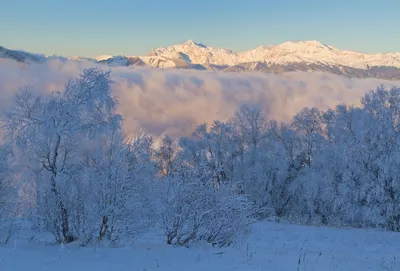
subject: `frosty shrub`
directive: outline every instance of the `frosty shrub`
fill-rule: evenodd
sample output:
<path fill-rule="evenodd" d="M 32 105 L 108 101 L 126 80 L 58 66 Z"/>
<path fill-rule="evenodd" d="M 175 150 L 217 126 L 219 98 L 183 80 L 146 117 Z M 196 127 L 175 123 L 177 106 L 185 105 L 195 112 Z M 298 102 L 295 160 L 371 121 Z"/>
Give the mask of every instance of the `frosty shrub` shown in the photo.
<path fill-rule="evenodd" d="M 167 243 L 180 246 L 186 246 L 197 241 L 205 241 L 217 246 L 226 246 L 234 242 L 236 238 L 246 233 L 252 220 L 252 205 L 245 196 L 238 193 L 236 186 L 232 183 L 226 183 L 217 185 L 210 179 L 204 178 L 203 174 L 207 174 L 205 169 L 203 173 L 201 167 L 194 169 L 183 169 L 177 174 L 166 178 L 162 181 L 161 188 L 160 207 L 159 211 L 162 223 L 167 239 Z"/>

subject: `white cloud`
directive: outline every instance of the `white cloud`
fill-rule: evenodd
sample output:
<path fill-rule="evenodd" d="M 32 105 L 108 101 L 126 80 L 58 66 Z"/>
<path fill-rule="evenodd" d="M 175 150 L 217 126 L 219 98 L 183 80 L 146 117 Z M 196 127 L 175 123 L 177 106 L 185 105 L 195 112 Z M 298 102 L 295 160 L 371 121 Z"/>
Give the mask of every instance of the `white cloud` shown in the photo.
<path fill-rule="evenodd" d="M 188 70 L 166 70 L 146 68 L 135 68 L 120 67 L 112 69 L 112 77 L 115 82 L 112 90 L 120 103 L 118 110 L 124 117 L 126 121 L 125 126 L 127 132 L 134 133 L 142 126 L 150 133 L 156 135 L 166 132 L 173 136 L 186 135 L 191 133 L 195 126 L 204 122 L 210 123 L 215 120 L 226 120 L 240 104 L 248 102 L 260 103 L 267 112 L 270 119 L 287 121 L 304 107 L 316 106 L 321 109 L 326 109 L 339 103 L 354 104 L 358 103 L 363 94 L 381 84 L 388 86 L 400 84 L 399 82 L 374 79 L 353 79 L 325 73 L 310 73 L 298 72 L 281 75 L 254 73 L 230 73 Z M 10 103 L 14 91 L 27 84 L 32 85 L 37 91 L 48 92 L 56 89 L 60 90 L 70 77 L 76 77 L 84 68 L 94 65 L 84 61 L 79 63 L 73 61 L 61 62 L 56 60 L 43 64 L 24 66 L 12 61 L 0 61 L 0 109 L 5 109 Z"/>

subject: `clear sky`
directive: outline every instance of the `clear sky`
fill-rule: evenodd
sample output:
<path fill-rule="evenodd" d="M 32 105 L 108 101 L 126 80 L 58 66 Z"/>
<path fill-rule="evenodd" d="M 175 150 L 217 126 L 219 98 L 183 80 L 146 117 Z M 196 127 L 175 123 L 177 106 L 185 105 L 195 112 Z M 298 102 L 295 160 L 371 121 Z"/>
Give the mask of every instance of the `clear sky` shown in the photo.
<path fill-rule="evenodd" d="M 340 49 L 347 49 L 370 53 L 396 51 L 400 51 L 400 0 L 141 0 L 3 0 L 0 5 L 0 45 L 13 49 L 22 49 L 32 52 L 70 56 L 94 56 L 104 54 L 143 55 L 158 47 L 181 43 L 190 39 L 212 46 L 229 48 L 235 51 L 241 51 L 264 45 L 280 43 L 285 41 L 310 40 L 317 40 Z"/>

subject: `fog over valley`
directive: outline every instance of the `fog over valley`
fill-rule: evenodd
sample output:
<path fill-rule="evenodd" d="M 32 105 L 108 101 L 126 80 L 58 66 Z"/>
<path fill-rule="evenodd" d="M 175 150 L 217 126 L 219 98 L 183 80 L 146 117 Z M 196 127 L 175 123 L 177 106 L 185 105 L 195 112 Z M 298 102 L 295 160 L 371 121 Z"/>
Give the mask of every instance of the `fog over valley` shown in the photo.
<path fill-rule="evenodd" d="M 190 70 L 165 70 L 153 68 L 129 67 L 117 67 L 111 68 L 89 62 L 84 62 L 51 60 L 45 63 L 25 65 L 9 60 L 3 59 L 0 63 L 0 110 L 5 110 L 9 106 L 15 91 L 29 84 L 36 91 L 42 93 L 49 93 L 55 90 L 62 90 L 69 78 L 74 78 L 86 68 L 97 67 L 103 70 L 111 70 L 113 95 L 119 100 L 118 111 L 125 119 L 124 128 L 128 134 L 133 135 L 143 127 L 147 133 L 156 136 L 167 133 L 172 137 L 190 135 L 196 126 L 202 123 L 211 123 L 215 120 L 227 120 L 240 105 L 246 103 L 258 103 L 267 114 L 268 119 L 282 121 L 288 121 L 304 107 L 316 107 L 323 110 L 333 107 L 339 103 L 343 103 L 348 105 L 359 104 L 361 98 L 365 93 L 381 84 L 388 87 L 398 85 L 400 81 L 389 81 L 371 78 L 361 79 L 349 78 L 332 74 L 319 72 L 310 73 L 302 72 L 296 72 L 281 74 L 268 74 L 252 72 L 240 73 L 232 73 Z"/>

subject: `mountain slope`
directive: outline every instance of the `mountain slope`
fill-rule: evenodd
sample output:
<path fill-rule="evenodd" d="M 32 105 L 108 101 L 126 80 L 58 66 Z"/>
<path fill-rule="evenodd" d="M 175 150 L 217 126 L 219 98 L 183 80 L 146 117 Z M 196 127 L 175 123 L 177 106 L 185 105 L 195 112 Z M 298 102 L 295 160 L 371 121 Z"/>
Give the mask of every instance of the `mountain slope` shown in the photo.
<path fill-rule="evenodd" d="M 15 60 L 15 61 L 23 63 L 28 63 L 26 64 L 33 63 L 44 62 L 46 58 L 45 56 L 41 55 L 34 54 L 16 50 L 10 50 L 0 46 L 0 58 L 7 59 Z"/>

